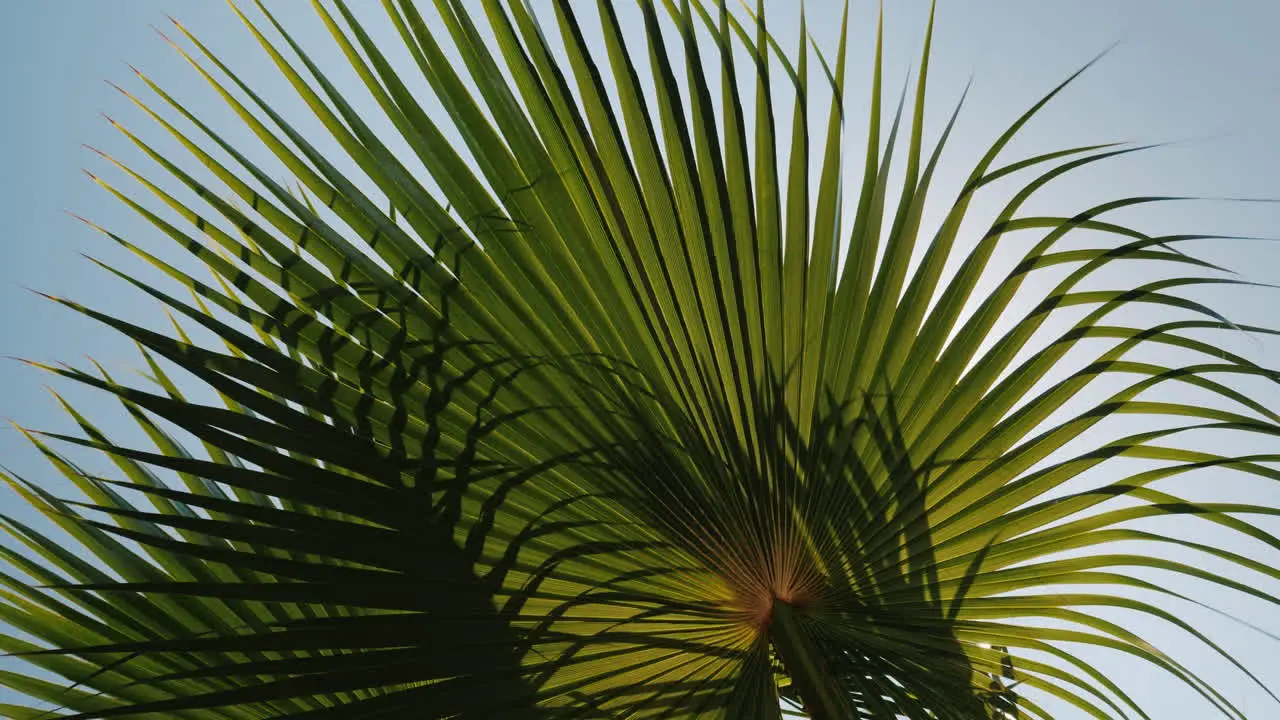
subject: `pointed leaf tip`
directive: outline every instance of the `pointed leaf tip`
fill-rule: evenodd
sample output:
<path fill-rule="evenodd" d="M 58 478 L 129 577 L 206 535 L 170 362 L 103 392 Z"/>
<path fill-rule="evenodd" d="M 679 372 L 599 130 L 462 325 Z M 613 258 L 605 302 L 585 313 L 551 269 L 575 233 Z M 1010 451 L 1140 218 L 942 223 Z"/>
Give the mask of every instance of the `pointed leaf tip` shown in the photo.
<path fill-rule="evenodd" d="M 159 28 L 153 25 L 150 27 L 163 39 L 169 44 L 177 49 L 177 44 L 164 32 Z"/>

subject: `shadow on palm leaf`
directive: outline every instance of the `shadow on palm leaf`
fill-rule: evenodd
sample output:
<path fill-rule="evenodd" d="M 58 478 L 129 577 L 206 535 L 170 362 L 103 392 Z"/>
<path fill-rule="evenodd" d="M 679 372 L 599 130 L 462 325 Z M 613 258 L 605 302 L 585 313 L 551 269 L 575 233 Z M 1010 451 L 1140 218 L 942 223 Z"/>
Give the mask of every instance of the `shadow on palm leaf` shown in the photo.
<path fill-rule="evenodd" d="M 957 583 L 943 589 L 937 577 L 926 499 L 930 474 L 963 460 L 912 459 L 901 433 L 893 397 L 867 394 L 857 406 L 835 406 L 807 434 L 784 410 L 786 381 L 772 380 L 758 399 L 760 437 L 745 440 L 728 425 L 708 428 L 688 419 L 668 435 L 649 424 L 646 418 L 683 416 L 670 406 L 662 414 L 644 408 L 656 399 L 634 395 L 617 403 L 634 422 L 634 442 L 602 446 L 602 472 L 614 474 L 615 495 L 630 517 L 659 532 L 669 564 L 651 567 L 645 579 L 657 574 L 686 580 L 677 590 L 627 594 L 612 588 L 594 590 L 583 601 L 636 609 L 625 634 L 615 625 L 577 641 L 573 651 L 584 654 L 597 644 L 622 646 L 618 653 L 629 657 L 678 634 L 682 624 L 688 637 L 707 636 L 705 646 L 658 644 L 685 653 L 684 664 L 732 656 L 737 665 L 724 680 L 702 679 L 703 712 L 725 709 L 728 717 L 777 717 L 770 708 L 779 696 L 804 707 L 812 717 L 1017 717 L 1017 697 L 1001 678 L 1014 678 L 1010 656 L 999 647 L 1000 659 L 975 667 L 953 632 L 957 613 L 986 553 L 980 553 Z M 671 689 L 651 680 L 649 698 L 639 707 L 656 712 L 689 706 L 679 684 Z M 624 686 L 593 698 L 603 706 L 636 710 L 637 688 Z M 649 633 L 642 623 L 666 618 L 671 623 Z M 729 409 L 719 406 L 711 415 L 728 420 Z"/>
<path fill-rule="evenodd" d="M 84 606 L 102 597 L 138 613 L 156 613 L 171 601 L 193 608 L 193 618 L 167 630 L 99 627 L 97 641 L 18 653 L 35 662 L 81 656 L 105 669 L 68 674 L 69 679 L 133 702 L 108 701 L 80 690 L 44 696 L 88 718 L 215 711 L 235 717 L 534 717 L 614 717 L 620 712 L 777 717 L 778 695 L 808 706 L 814 718 L 889 712 L 907 716 L 985 717 L 932 567 L 923 480 L 939 463 L 914 463 L 904 447 L 891 398 L 867 396 L 859 408 L 836 408 L 805 438 L 781 409 L 782 381 L 760 404 L 759 425 L 773 429 L 749 448 L 689 423 L 672 433 L 654 426 L 657 402 L 631 370 L 596 357 L 497 359 L 486 345 L 437 343 L 359 359 L 359 383 L 341 382 L 169 296 L 161 299 L 217 333 L 234 352 L 215 353 L 76 306 L 209 384 L 228 404 L 224 409 L 187 402 L 148 355 L 167 395 L 145 392 L 71 369 L 54 371 L 117 395 L 136 416 L 166 419 L 204 444 L 210 459 L 197 459 L 173 443 L 158 453 L 120 448 L 82 421 L 89 439 L 54 434 L 56 439 L 105 451 L 129 468 L 155 467 L 200 480 L 179 491 L 164 483 L 81 478 L 96 487 L 134 489 L 176 511 L 142 512 L 115 494 L 85 505 L 115 518 L 110 524 L 75 516 L 74 523 L 127 538 L 182 566 L 104 582 L 70 574 L 56 588 Z M 500 451 L 503 434 L 532 432 L 553 419 L 580 424 L 581 434 L 542 446 L 547 452 L 515 462 Z M 572 378 L 576 399 L 553 405 L 536 402 L 552 374 Z M 305 342 L 297 324 L 290 344 Z"/>
<path fill-rule="evenodd" d="M 104 451 L 126 467 L 131 482 L 104 480 L 77 473 L 81 482 L 102 490 L 87 507 L 111 515 L 114 524 L 87 519 L 50 497 L 54 510 L 97 537 L 104 531 L 138 542 L 150 556 L 172 559 L 179 567 L 121 573 L 122 583 L 103 573 L 47 574 L 41 579 L 92 613 L 100 596 L 131 614 L 164 616 L 172 603 L 198 611 L 163 628 L 110 625 L 76 613 L 92 643 L 56 636 L 40 638 L 64 649 L 17 652 L 54 672 L 69 667 L 57 659 L 80 656 L 105 665 L 106 670 L 62 673 L 77 682 L 134 702 L 121 704 L 78 691 L 46 688 L 41 697 L 92 718 L 154 713 L 180 717 L 191 710 L 222 708 L 232 716 L 349 717 L 421 716 L 424 708 L 442 717 L 491 717 L 495 711 L 532 706 L 533 690 L 520 666 L 521 633 L 499 613 L 504 568 L 479 576 L 476 559 L 483 548 L 465 538 L 460 509 L 468 486 L 533 477 L 564 461 L 555 457 L 514 471 L 486 458 L 479 448 L 491 430 L 517 415 L 482 418 L 486 404 L 511 381 L 501 362 L 479 363 L 444 380 L 446 362 L 475 349 L 445 343 L 424 349 L 398 344 L 380 358 L 368 351 L 356 367 L 360 383 L 340 382 L 343 354 L 327 353 L 324 373 L 175 299 L 150 291 L 216 333 L 234 352 L 219 354 L 68 304 L 126 333 L 147 349 L 208 383 L 228 403 L 225 409 L 186 402 L 148 354 L 169 395 L 142 392 L 77 370 L 48 369 L 113 393 L 150 429 L 162 433 L 147 414 L 169 421 L 203 443 L 210 459 L 198 459 L 165 437 L 158 453 L 118 447 L 84 422 L 89 439 L 54 434 L 52 438 Z M 458 389 L 484 388 L 464 446 L 443 448 L 438 427 L 459 420 Z M 355 349 L 352 327 L 344 335 L 319 324 L 294 323 L 283 336 L 305 349 L 308 329 L 327 333 L 331 348 Z M 139 491 L 173 512 L 142 512 L 108 489 L 113 486 Z M 147 468 L 170 470 L 189 482 L 183 491 L 157 480 Z M 115 567 L 146 561 L 118 543 Z M 520 543 L 530 543 L 550 526 L 515 532 Z M 492 524 L 492 510 L 486 508 L 474 525 Z M 48 596 L 28 588 L 51 608 L 63 607 Z"/>

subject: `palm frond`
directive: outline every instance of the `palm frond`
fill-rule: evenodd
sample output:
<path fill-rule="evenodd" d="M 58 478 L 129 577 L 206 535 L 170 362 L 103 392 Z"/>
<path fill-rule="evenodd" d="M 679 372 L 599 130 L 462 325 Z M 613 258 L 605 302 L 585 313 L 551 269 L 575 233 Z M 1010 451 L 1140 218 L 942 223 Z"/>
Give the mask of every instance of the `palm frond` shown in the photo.
<path fill-rule="evenodd" d="M 207 124 L 143 73 L 127 97 L 159 126 L 154 139 L 112 122 L 154 167 L 147 171 L 102 153 L 124 183 L 93 179 L 191 257 L 177 264 L 86 220 L 155 270 L 154 279 L 102 264 L 178 318 L 170 334 L 54 297 L 138 343 L 152 383 L 140 388 L 95 371 L 43 365 L 49 372 L 116 397 L 152 446 L 122 445 L 65 402 L 81 434 L 28 432 L 33 444 L 84 496 L 62 500 L 29 479 L 6 474 L 10 487 L 78 543 L 68 548 L 12 517 L 3 526 L 26 550 L 0 549 L 19 576 L 0 573 L 0 617 L 12 628 L 1 648 L 72 685 L 5 671 L 0 679 L 33 704 L 0 707 L 11 718 L 784 718 L 1052 718 L 1051 703 L 1087 718 L 1147 717 L 1122 684 L 1090 663 L 1079 647 L 1109 649 L 1158 666 L 1228 717 L 1245 717 L 1224 693 L 1132 630 L 1093 613 L 1115 607 L 1168 624 L 1250 677 L 1248 668 L 1167 607 L 1186 597 L 1130 571 L 1149 567 L 1276 603 L 1268 592 L 1160 551 L 1193 550 L 1268 578 L 1280 577 L 1274 562 L 1135 527 L 1136 519 L 1191 516 L 1280 551 L 1280 541 L 1245 517 L 1280 515 L 1272 505 L 1190 501 L 1160 489 L 1161 480 L 1214 467 L 1275 481 L 1280 453 L 1227 456 L 1180 448 L 1182 435 L 1215 428 L 1275 441 L 1280 415 L 1228 383 L 1231 377 L 1276 379 L 1276 372 L 1187 333 L 1276 333 L 1238 325 L 1179 291 L 1242 281 L 1177 248 L 1204 235 L 1153 236 L 1109 220 L 1118 210 L 1179 199 L 1136 195 L 1058 217 L 1023 214 L 1028 198 L 1067 173 L 1145 149 L 1104 143 L 1002 161 L 1007 145 L 1087 64 L 998 133 L 934 229 L 923 214 L 959 105 L 931 150 L 924 144 L 928 38 L 911 98 L 885 104 L 878 30 L 865 156 L 855 200 L 843 191 L 847 9 L 834 58 L 810 48 L 803 21 L 796 53 L 770 34 L 764 4 L 735 15 L 722 2 L 640 0 L 624 13 L 606 0 L 587 18 L 578 4 L 437 0 L 433 17 L 410 0 L 355 7 L 338 0 L 313 5 L 359 87 L 342 87 L 259 1 L 253 15 L 231 6 L 313 117 L 288 119 L 189 31 L 175 22 L 174 48 L 259 141 L 252 149 Z M 960 233 L 975 197 L 1016 176 L 1022 184 L 973 243 Z M 1098 287 L 1103 270 L 1138 262 L 1166 274 L 1136 287 Z M 1009 234 L 1043 236 L 1006 275 L 991 264 Z M 117 476 L 88 473 L 71 459 L 78 447 L 110 456 Z M 1134 358 L 1141 348 L 1174 349 L 1202 359 L 1184 366 Z M 1183 404 L 1165 390 L 1179 382 L 1218 397 L 1218 405 Z M 1148 305 L 1171 319 L 1132 327 L 1112 318 Z M 1099 381 L 1124 377 L 1128 384 L 1081 411 Z M 1080 369 L 1067 361 L 1096 338 L 1112 341 Z M 1148 429 L 1124 435 L 1105 421 L 1136 414 Z M 221 405 L 184 397 L 186 382 L 214 391 Z M 1063 246 L 1071 231 L 1089 232 L 1098 247 Z M 1046 289 L 1033 276 L 1055 267 L 1064 278 Z M 1061 310 L 1083 306 L 1082 320 L 1055 324 Z M 186 150 L 181 160 L 156 149 L 163 140 Z M 790 137 L 778 131 L 780 112 L 792 113 Z"/>

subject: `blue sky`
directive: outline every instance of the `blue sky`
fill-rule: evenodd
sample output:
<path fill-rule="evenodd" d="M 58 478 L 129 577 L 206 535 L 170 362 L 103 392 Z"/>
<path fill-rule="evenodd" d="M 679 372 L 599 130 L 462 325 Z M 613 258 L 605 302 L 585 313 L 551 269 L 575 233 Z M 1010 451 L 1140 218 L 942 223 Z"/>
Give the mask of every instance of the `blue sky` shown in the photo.
<path fill-rule="evenodd" d="M 971 76 L 974 83 L 941 176 L 954 186 L 1000 130 L 1055 83 L 1114 41 L 1118 46 L 1035 121 L 1009 150 L 1010 157 L 1111 140 L 1173 143 L 1072 177 L 1032 201 L 1027 210 L 1072 214 L 1100 200 L 1143 193 L 1280 199 L 1280 47 L 1272 39 L 1280 23 L 1280 2 L 1255 0 L 1216 3 L 1188 0 L 1040 0 L 941 0 L 931 82 L 930 132 L 934 133 Z M 132 348 L 114 335 L 27 292 L 29 287 L 86 301 L 105 311 L 161 323 L 157 307 L 78 256 L 83 252 L 139 269 L 102 238 L 63 213 L 65 209 L 84 215 L 150 248 L 162 241 L 79 171 L 107 169 L 82 143 L 127 154 L 126 143 L 98 114 L 105 112 L 157 139 L 138 111 L 103 80 L 141 89 L 126 63 L 132 63 L 236 139 L 246 135 L 185 63 L 148 26 L 167 26 L 165 12 L 173 14 L 286 109 L 298 108 L 258 47 L 224 4 L 207 0 L 131 0 L 115 3 L 29 0 L 9 3 L 0 33 L 0 89 L 7 101 L 0 117 L 0 219 L 0 354 L 74 363 L 90 353 L 111 372 L 127 373 L 138 364 Z M 1188 201 L 1125 215 L 1147 231 L 1280 236 L 1280 205 Z M 1209 718 L 1205 702 L 1156 671 L 1111 656 L 1103 659 L 1155 718 Z M 13 362 L 0 363 L 0 414 L 38 428 L 67 429 L 68 424 L 43 387 L 42 374 Z M 922 0 L 894 0 L 886 17 L 886 89 L 895 96 L 918 52 L 928 4 Z M 1200 656 L 1186 639 L 1152 625 L 1146 639 L 1177 653 L 1255 717 L 1272 717 L 1280 708 L 1229 670 Z M 1280 688 L 1274 657 L 1280 644 L 1205 611 L 1186 610 L 1274 687 Z M 1280 247 L 1262 241 L 1198 243 L 1193 250 L 1258 282 L 1280 283 Z M 875 4 L 857 0 L 851 6 L 850 136 L 857 138 L 864 124 L 857 115 L 866 92 Z M 1240 324 L 1276 325 L 1277 296 L 1264 289 L 1197 294 Z M 0 463 L 33 480 L 58 485 L 30 448 L 8 427 L 0 429 Z M 341 62 L 303 2 L 274 4 L 325 62 Z M 1215 604 L 1279 634 L 1278 612 L 1261 603 L 1202 591 Z M 812 0 L 807 4 L 810 26 L 820 47 L 834 48 L 839 8 L 830 0 Z M 1255 501 L 1267 489 L 1208 474 L 1188 491 Z M 1280 344 L 1241 339 L 1228 341 L 1262 365 L 1280 366 Z M 91 393 L 67 393 L 93 417 L 111 418 L 116 410 Z M 796 18 L 791 2 L 777 0 L 774 31 L 793 38 Z M 1213 438 L 1219 452 L 1263 452 L 1260 439 Z M 1259 398 L 1276 405 L 1280 395 L 1259 384 L 1246 387 Z M 4 492 L 0 507 L 20 517 L 31 516 Z"/>

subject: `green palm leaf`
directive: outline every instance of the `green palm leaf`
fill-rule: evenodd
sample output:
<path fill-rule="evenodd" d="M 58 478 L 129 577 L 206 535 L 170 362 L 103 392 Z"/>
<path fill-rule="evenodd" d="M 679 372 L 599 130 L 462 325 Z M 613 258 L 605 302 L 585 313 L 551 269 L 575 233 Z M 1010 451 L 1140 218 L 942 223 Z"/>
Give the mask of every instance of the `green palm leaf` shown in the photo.
<path fill-rule="evenodd" d="M 1157 551 L 1189 548 L 1274 579 L 1274 563 L 1133 527 L 1132 520 L 1190 515 L 1279 550 L 1280 541 L 1244 517 L 1280 514 L 1274 506 L 1190 502 L 1157 488 L 1162 479 L 1216 467 L 1275 481 L 1280 454 L 1222 456 L 1178 448 L 1180 433 L 1219 428 L 1275 439 L 1280 416 L 1227 383 L 1232 375 L 1275 380 L 1277 373 L 1184 332 L 1250 332 L 1177 291 L 1239 281 L 1176 247 L 1201 235 L 1151 236 L 1106 219 L 1118 209 L 1178 199 L 1133 196 L 1058 218 L 1020 213 L 1030 195 L 1070 171 L 1143 148 L 1094 144 L 1000 164 L 1005 146 L 1079 71 L 996 136 L 937 228 L 924 228 L 923 211 L 955 114 L 931 151 L 923 146 L 928 39 L 910 107 L 900 99 L 885 129 L 880 48 L 876 50 L 862 181 L 844 216 L 845 18 L 834 58 L 810 49 L 805 33 L 791 56 L 768 31 L 764 4 L 737 15 L 720 3 L 641 0 L 634 19 L 601 0 L 595 24 L 573 3 L 435 2 L 436 26 L 412 0 L 358 8 L 339 1 L 313 5 L 361 87 L 340 88 L 259 2 L 261 21 L 239 16 L 326 133 L 309 136 L 180 25 L 173 45 L 257 138 L 255 152 L 233 143 L 140 73 L 141 96 L 126 93 L 186 155 L 163 154 L 146 135 L 116 126 L 159 170 L 143 172 L 103 154 L 128 184 L 93 178 L 193 257 L 177 267 L 108 229 L 94 226 L 159 271 L 155 281 L 103 266 L 161 303 L 178 319 L 169 335 L 56 298 L 138 343 L 152 384 L 137 388 L 97 371 L 45 365 L 48 371 L 115 396 L 153 445 L 126 447 L 64 402 L 82 434 L 28 433 L 34 445 L 84 496 L 60 500 L 34 481 L 6 474 L 11 488 L 79 544 L 71 549 L 12 517 L 3 526 L 26 550 L 0 549 L 19 576 L 0 573 L 0 616 L 16 633 L 0 635 L 3 650 L 69 682 L 7 672 L 0 679 L 34 703 L 0 709 L 14 718 L 706 718 L 1051 718 L 1045 698 L 1086 718 L 1147 717 L 1117 681 L 1092 666 L 1079 647 L 1107 648 L 1155 665 L 1196 690 L 1227 717 L 1245 717 L 1220 691 L 1130 629 L 1092 615 L 1094 608 L 1120 608 L 1176 627 L 1247 674 L 1233 656 L 1161 603 L 1183 596 L 1126 571 L 1152 567 L 1276 602 L 1267 592 Z M 989 228 L 967 245 L 959 232 L 975 197 L 1006 176 L 1025 179 Z M 1138 260 L 1167 274 L 1138 287 L 1098 288 L 1099 271 Z M 1008 275 L 995 276 L 990 260 L 1009 233 L 1044 235 Z M 1139 414 L 1157 428 L 1078 447 L 1096 425 L 1116 414 Z M 1178 317 L 1153 327 L 1116 324 L 1114 312 L 1150 304 Z M 1078 480 L 1125 457 L 1157 463 L 1081 490 Z M 1138 347 L 1169 348 L 1204 357 L 1184 367 L 1134 360 Z M 66 453 L 80 447 L 111 457 L 116 477 L 88 473 Z M 1218 396 L 1217 406 L 1179 404 L 1160 392 L 1179 382 Z M 1081 370 L 1063 358 L 1092 337 L 1114 341 Z M 1130 383 L 1083 412 L 1086 391 L 1119 376 Z M 178 388 L 194 380 L 216 393 L 221 405 L 188 400 Z M 1062 249 L 1071 230 L 1109 239 L 1101 247 Z M 1031 277 L 1047 267 L 1069 270 L 1047 293 Z M 1075 305 L 1090 311 L 1063 331 L 1050 317 Z M 290 174 L 284 183 L 253 157 L 262 150 Z M 402 44 L 393 51 L 369 29 L 377 22 Z M 778 132 L 777 113 L 791 112 L 790 138 Z"/>

